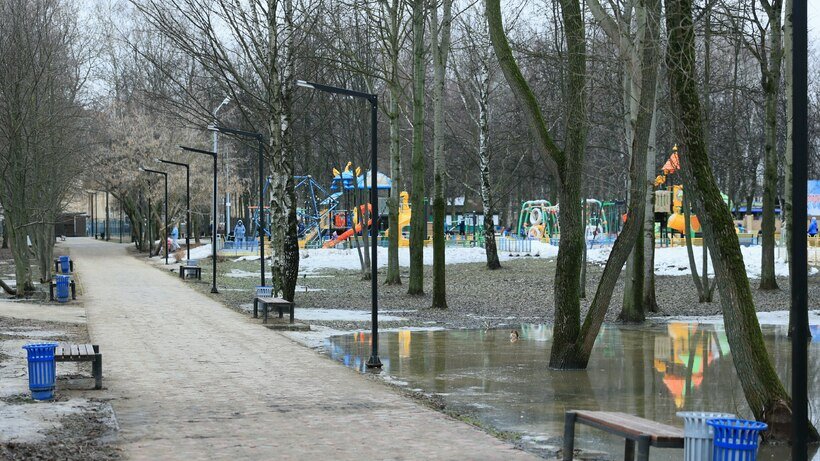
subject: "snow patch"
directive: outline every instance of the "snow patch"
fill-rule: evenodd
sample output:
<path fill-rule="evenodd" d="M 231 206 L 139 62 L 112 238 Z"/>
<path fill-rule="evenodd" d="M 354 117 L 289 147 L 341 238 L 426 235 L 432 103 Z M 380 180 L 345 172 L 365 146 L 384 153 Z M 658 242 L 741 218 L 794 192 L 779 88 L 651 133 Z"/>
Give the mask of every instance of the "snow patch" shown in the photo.
<path fill-rule="evenodd" d="M 309 309 L 299 309 L 298 316 L 300 320 L 329 321 L 371 321 L 371 311 L 339 309 L 327 309 L 311 308 Z M 401 321 L 407 319 L 392 315 L 384 315 L 380 313 L 378 317 L 379 321 Z"/>
<path fill-rule="evenodd" d="M 723 325 L 723 315 L 716 315 L 714 316 L 683 316 L 661 317 L 651 317 L 647 319 L 664 323 L 677 322 Z M 762 325 L 783 326 L 787 326 L 789 322 L 789 311 L 772 311 L 768 312 L 757 312 L 758 322 Z M 809 311 L 809 325 L 815 325 L 820 324 L 820 310 Z"/>
<path fill-rule="evenodd" d="M 355 249 L 307 249 L 301 251 L 300 270 L 309 273 L 322 269 L 334 269 L 357 270 L 361 269 L 358 253 Z M 486 253 L 484 249 L 479 247 L 468 248 L 454 247 L 446 247 L 445 252 L 445 260 L 447 264 L 481 263 L 486 261 Z M 528 254 L 544 258 L 549 258 L 557 255 L 558 247 L 538 241 L 532 241 L 532 251 Z M 399 248 L 399 264 L 403 267 L 409 267 L 410 263 L 409 248 Z M 387 258 L 388 252 L 387 248 L 378 247 L 378 267 L 387 267 Z M 424 247 L 423 255 L 425 265 L 432 265 L 433 257 L 433 250 L 431 246 Z M 499 259 L 504 261 L 518 258 L 508 252 L 499 251 Z M 251 257 L 242 257 L 234 261 L 246 260 Z"/>
<path fill-rule="evenodd" d="M 655 275 L 670 276 L 691 275 L 687 250 L 685 246 L 680 247 L 655 248 Z M 748 277 L 756 279 L 761 277 L 761 258 L 762 250 L 760 245 L 747 247 L 743 245 L 741 249 Z M 612 247 L 601 247 L 587 251 L 589 262 L 601 265 L 605 265 Z M 778 277 L 789 277 L 789 265 L 779 258 L 775 261 L 775 272 Z M 702 271 L 702 247 L 693 247 L 697 271 Z M 710 256 L 708 264 L 708 273 L 713 276 L 714 272 Z M 815 275 L 819 270 L 813 266 L 809 271 L 811 275 Z"/>

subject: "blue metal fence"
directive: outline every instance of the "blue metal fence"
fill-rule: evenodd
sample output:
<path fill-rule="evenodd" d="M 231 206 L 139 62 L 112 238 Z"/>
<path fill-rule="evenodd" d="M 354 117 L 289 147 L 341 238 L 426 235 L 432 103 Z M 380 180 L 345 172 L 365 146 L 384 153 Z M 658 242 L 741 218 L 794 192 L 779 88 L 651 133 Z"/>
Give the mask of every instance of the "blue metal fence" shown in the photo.
<path fill-rule="evenodd" d="M 532 250 L 532 240 L 528 239 L 522 239 L 506 237 L 499 237 L 497 240 L 498 250 L 502 252 L 513 253 L 530 253 Z"/>

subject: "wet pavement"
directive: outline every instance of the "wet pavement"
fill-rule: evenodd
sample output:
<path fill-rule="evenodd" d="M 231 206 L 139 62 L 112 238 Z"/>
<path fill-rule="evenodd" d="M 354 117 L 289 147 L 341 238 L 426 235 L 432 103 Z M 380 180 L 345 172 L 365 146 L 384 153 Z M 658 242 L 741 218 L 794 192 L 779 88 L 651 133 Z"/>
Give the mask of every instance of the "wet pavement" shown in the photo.
<path fill-rule="evenodd" d="M 587 371 L 554 371 L 547 368 L 552 335 L 551 328 L 543 325 L 522 325 L 514 327 L 520 334 L 519 341 L 511 342 L 510 330 L 401 331 L 381 334 L 380 346 L 385 378 L 393 384 L 441 397 L 449 407 L 467 412 L 498 430 L 518 432 L 528 448 L 539 453 L 553 453 L 561 446 L 564 412 L 570 409 L 621 411 L 665 423 L 683 426 L 675 412 L 695 410 L 729 412 L 747 418 L 750 414 L 737 378 L 725 333 L 720 325 L 677 322 L 648 328 L 608 327 L 599 336 Z M 360 333 L 334 337 L 326 341 L 325 348 L 333 358 L 361 372 L 370 350 L 370 334 Z M 576 446 L 589 451 L 610 453 L 605 459 L 623 459 L 623 440 L 580 425 L 576 433 Z M 766 345 L 781 378 L 789 378 L 791 344 L 786 335 L 786 327 L 764 327 Z M 820 407 L 819 341 L 810 344 L 809 391 L 812 409 Z M 759 459 L 788 459 L 788 447 L 762 449 Z M 683 451 L 652 449 L 652 459 L 683 459 Z"/>
<path fill-rule="evenodd" d="M 185 282 L 127 254 L 124 246 L 80 237 L 67 242 L 84 284 L 90 341 L 100 345 L 104 358 L 104 389 L 96 395 L 111 402 L 120 427 L 120 444 L 129 459 L 234 460 L 238 459 L 361 460 L 367 459 L 424 460 L 440 459 L 525 460 L 534 457 L 480 430 L 425 407 L 382 384 L 368 380 L 271 330 L 186 285 L 196 281 Z"/>

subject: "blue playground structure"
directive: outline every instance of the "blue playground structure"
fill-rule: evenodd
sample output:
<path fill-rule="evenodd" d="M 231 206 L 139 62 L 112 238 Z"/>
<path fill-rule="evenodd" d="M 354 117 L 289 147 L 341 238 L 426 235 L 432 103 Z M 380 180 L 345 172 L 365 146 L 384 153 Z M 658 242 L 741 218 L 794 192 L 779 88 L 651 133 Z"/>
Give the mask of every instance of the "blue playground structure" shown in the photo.
<path fill-rule="evenodd" d="M 322 240 L 322 224 L 339 205 L 339 197 L 343 194 L 339 192 L 330 194 L 309 175 L 307 176 L 293 176 L 297 183 L 295 187 L 298 203 L 303 203 L 302 207 L 297 207 L 297 217 L 298 221 L 297 230 L 300 246 L 304 248 L 320 247 Z"/>

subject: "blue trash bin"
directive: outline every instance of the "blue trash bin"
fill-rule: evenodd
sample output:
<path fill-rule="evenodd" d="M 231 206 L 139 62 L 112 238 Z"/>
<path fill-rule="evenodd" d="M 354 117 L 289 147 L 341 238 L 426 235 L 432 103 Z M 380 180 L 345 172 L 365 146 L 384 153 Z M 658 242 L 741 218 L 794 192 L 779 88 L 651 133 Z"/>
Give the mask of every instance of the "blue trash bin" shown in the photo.
<path fill-rule="evenodd" d="M 70 261 L 68 256 L 59 256 L 59 260 L 61 272 L 64 274 L 68 274 L 70 271 Z"/>
<path fill-rule="evenodd" d="M 727 418 L 708 419 L 707 424 L 714 428 L 713 455 L 713 461 L 756 461 L 760 433 L 768 428 L 767 424 L 761 422 Z"/>
<path fill-rule="evenodd" d="M 56 275 L 56 297 L 58 302 L 64 303 L 69 301 L 70 297 L 70 276 L 66 275 Z"/>
<path fill-rule="evenodd" d="M 32 398 L 36 400 L 48 400 L 52 398 L 56 379 L 56 364 L 54 354 L 58 343 L 37 343 L 23 346 L 27 353 L 29 383 L 29 387 L 32 393 Z"/>

